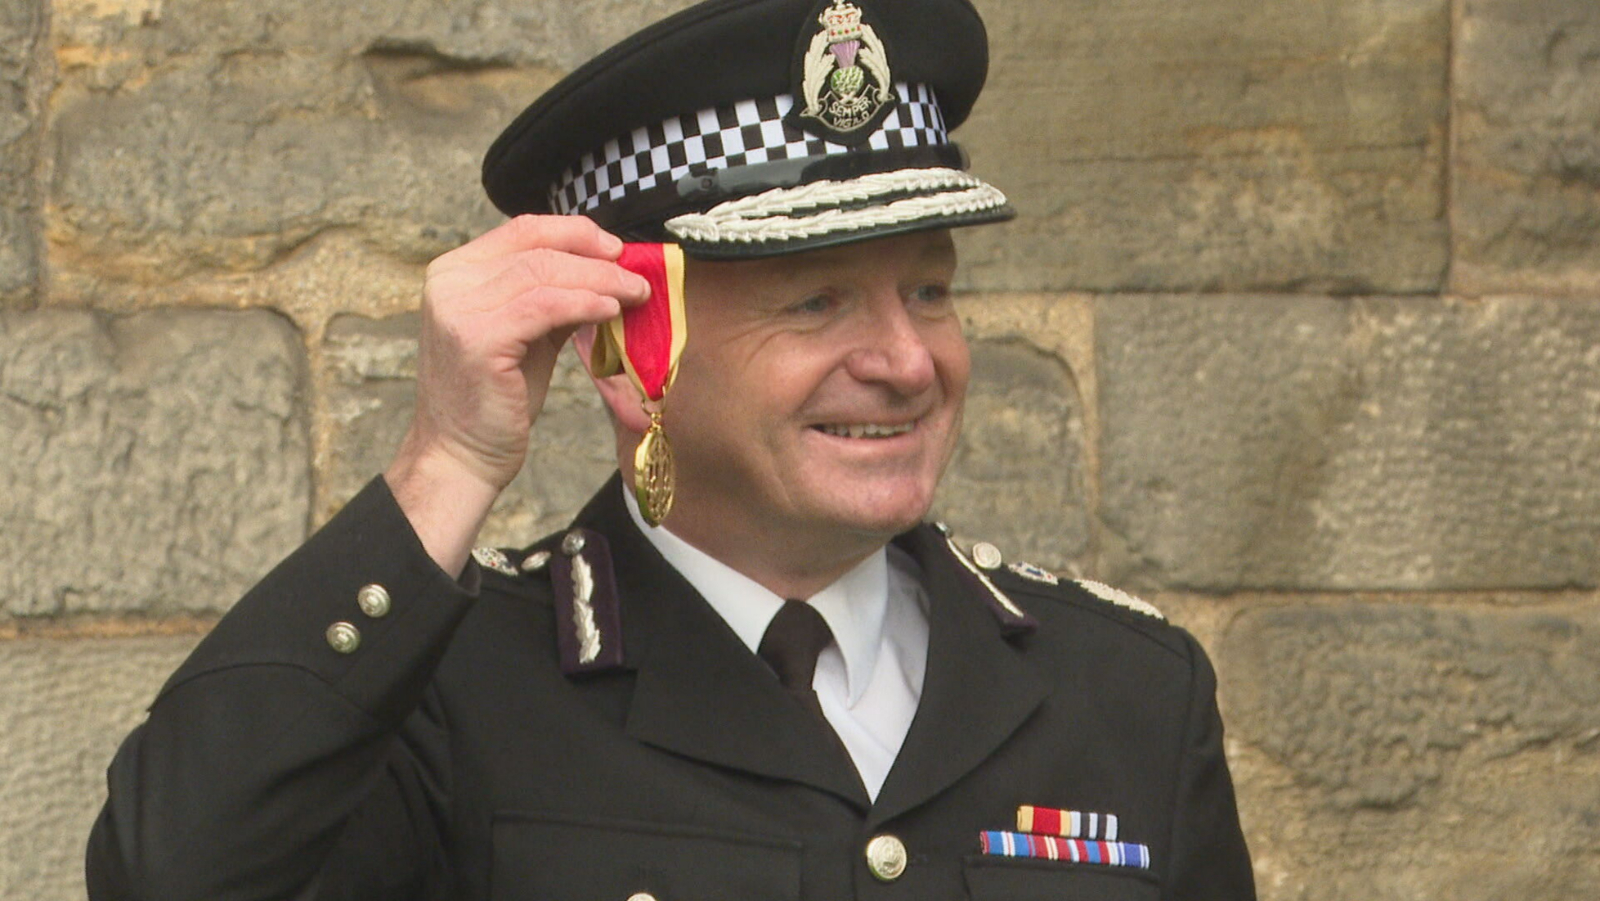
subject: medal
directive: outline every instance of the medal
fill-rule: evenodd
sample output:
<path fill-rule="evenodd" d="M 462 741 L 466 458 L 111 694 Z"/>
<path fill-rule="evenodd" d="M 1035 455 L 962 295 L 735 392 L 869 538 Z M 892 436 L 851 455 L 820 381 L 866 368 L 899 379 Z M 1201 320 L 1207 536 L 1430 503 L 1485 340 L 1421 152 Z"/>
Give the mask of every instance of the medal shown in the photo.
<path fill-rule="evenodd" d="M 659 525 L 670 511 L 674 497 L 675 475 L 672 451 L 662 425 L 662 409 L 675 375 L 687 334 L 683 301 L 684 257 L 677 244 L 628 243 L 618 264 L 646 278 L 652 293 L 646 304 L 626 310 L 597 329 L 591 355 L 591 373 L 601 378 L 625 371 L 641 395 L 641 402 L 651 421 L 634 452 L 634 490 L 643 518 L 652 526 Z"/>

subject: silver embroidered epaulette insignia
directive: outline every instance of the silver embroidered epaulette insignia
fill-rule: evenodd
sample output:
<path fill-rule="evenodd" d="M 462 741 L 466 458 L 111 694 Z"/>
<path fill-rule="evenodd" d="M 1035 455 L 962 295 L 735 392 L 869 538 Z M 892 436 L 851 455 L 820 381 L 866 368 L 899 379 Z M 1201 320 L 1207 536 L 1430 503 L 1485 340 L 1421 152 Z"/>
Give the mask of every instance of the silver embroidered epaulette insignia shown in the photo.
<path fill-rule="evenodd" d="M 552 556 L 549 550 L 538 550 L 525 557 L 519 568 L 526 573 L 533 573 L 542 571 L 547 567 Z"/>
<path fill-rule="evenodd" d="M 1164 621 L 1166 617 L 1153 605 L 1137 597 L 1102 583 L 1092 580 L 1080 579 L 1075 582 L 1092 594 L 1115 605 Z"/>
<path fill-rule="evenodd" d="M 597 533 L 574 529 L 563 537 L 559 553 L 545 559 L 550 569 L 557 617 L 556 628 L 563 672 L 570 674 L 594 671 L 621 665 L 623 661 L 619 599 L 615 586 L 609 549 L 603 537 Z"/>
<path fill-rule="evenodd" d="M 505 553 L 496 548 L 480 546 L 472 549 L 471 556 L 480 566 L 508 576 L 518 576 L 518 570 L 513 566 Z"/>
<path fill-rule="evenodd" d="M 1031 563 L 1019 561 L 1008 564 L 1008 569 L 1019 576 L 1034 581 L 1053 586 L 1058 585 L 1061 580 L 1055 574 L 1043 568 Z"/>

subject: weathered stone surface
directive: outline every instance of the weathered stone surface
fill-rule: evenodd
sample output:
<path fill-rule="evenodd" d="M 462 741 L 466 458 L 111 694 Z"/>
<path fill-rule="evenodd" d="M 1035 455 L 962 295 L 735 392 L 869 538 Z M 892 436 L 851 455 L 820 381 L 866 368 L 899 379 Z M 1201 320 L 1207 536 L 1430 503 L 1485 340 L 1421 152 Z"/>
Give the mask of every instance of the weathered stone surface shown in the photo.
<path fill-rule="evenodd" d="M 308 440 L 303 414 L 304 355 L 295 332 L 282 318 L 262 312 L 151 312 L 122 317 L 63 310 L 0 314 L 0 560 L 0 610 L 15 615 L 137 610 L 155 613 L 222 609 L 304 538 L 310 499 Z"/>
<path fill-rule="evenodd" d="M 1448 3 L 1444 0 L 1257 2 L 1250 0 L 1206 0 L 1180 4 L 1151 0 L 1105 4 L 978 0 L 993 39 L 990 82 L 971 122 L 956 135 L 972 153 L 976 167 L 1009 193 L 1022 216 L 1010 225 L 966 231 L 961 238 L 971 286 L 1009 290 L 1250 290 L 1273 288 L 1343 292 L 1427 291 L 1440 285 L 1447 260 L 1443 174 Z"/>
<path fill-rule="evenodd" d="M 330 326 L 323 346 L 329 399 L 330 429 L 325 494 L 331 505 L 319 512 L 326 517 L 389 464 L 410 420 L 415 397 L 416 315 L 406 315 L 377 320 L 353 316 L 338 317 Z M 479 542 L 499 546 L 522 546 L 567 523 L 616 467 L 614 437 L 602 404 L 572 351 L 562 354 L 545 406 L 533 430 L 527 464 L 497 502 Z"/>
<path fill-rule="evenodd" d="M 1435 300 L 1126 296 L 1099 300 L 1096 324 L 1102 425 L 1103 522 L 1122 547 L 1110 556 L 1108 576 L 1144 584 L 1210 590 L 1261 588 L 1354 589 L 1549 588 L 1600 584 L 1600 351 L 1600 304 L 1512 298 L 1472 303 Z"/>
<path fill-rule="evenodd" d="M 478 185 L 478 164 L 493 135 L 561 73 L 613 40 L 684 2 L 523 4 L 476 0 L 342 4 L 293 0 L 269 5 L 203 0 L 99 2 L 60 3 L 55 32 L 65 85 L 58 94 L 51 236 L 53 263 L 67 271 L 86 270 L 119 279 L 160 283 L 205 271 L 249 271 L 270 265 L 330 229 L 352 231 L 370 246 L 408 260 L 426 260 L 497 221 Z"/>
<path fill-rule="evenodd" d="M 1063 361 L 1020 340 L 978 340 L 972 346 L 973 373 L 966 406 L 962 437 L 942 484 L 934 517 L 950 521 L 963 541 L 989 541 L 1000 547 L 1010 560 L 1023 559 L 1062 571 L 1080 567 L 1088 553 L 1090 536 L 1085 491 L 1084 424 L 1081 399 L 1071 371 Z"/>
<path fill-rule="evenodd" d="M 35 640 L 0 642 L 0 682 L 8 687 L 0 695 L 0 831 L 0 889 L 6 898 L 40 901 L 80 901 L 84 898 L 83 855 L 89 829 L 105 797 L 105 770 L 123 737 L 142 720 L 142 714 L 167 676 L 178 665 L 196 641 L 193 636 L 104 640 Z"/>
<path fill-rule="evenodd" d="M 1329 606 L 1263 608 L 1237 617 L 1218 653 L 1241 800 L 1265 901 L 1444 898 L 1474 901 L 1507 898 L 1590 898 L 1600 891 L 1600 867 L 1592 851 L 1600 842 L 1600 612 L 1591 604 L 1528 609 L 1444 609 L 1340 603 Z"/>
<path fill-rule="evenodd" d="M 1455 249 L 1454 288 L 1468 293 L 1561 290 L 1591 293 L 1600 287 L 1600 6 L 1588 0 L 1550 0 L 1532 5 L 1512 0 L 1466 0 L 1462 5 L 1455 84 L 1458 126 L 1453 213 Z"/>
<path fill-rule="evenodd" d="M 37 164 L 41 113 L 38 98 L 45 90 L 40 71 L 39 42 L 44 32 L 45 10 L 43 0 L 13 0 L 0 9 L 0 302 L 31 297 L 36 284 L 41 236 L 38 217 L 35 169 Z"/>

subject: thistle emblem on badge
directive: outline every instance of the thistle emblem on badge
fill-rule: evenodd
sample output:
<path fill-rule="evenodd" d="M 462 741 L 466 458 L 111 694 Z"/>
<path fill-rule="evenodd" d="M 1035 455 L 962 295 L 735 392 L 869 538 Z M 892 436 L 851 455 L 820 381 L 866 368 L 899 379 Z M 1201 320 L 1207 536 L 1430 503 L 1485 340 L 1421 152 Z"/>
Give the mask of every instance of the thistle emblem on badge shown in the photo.
<path fill-rule="evenodd" d="M 860 130 L 864 138 L 891 107 L 895 99 L 885 46 L 872 27 L 864 22 L 862 9 L 847 0 L 833 0 L 816 18 L 822 29 L 813 35 L 803 55 L 800 96 L 805 107 L 797 114 L 807 128 L 850 142 Z"/>

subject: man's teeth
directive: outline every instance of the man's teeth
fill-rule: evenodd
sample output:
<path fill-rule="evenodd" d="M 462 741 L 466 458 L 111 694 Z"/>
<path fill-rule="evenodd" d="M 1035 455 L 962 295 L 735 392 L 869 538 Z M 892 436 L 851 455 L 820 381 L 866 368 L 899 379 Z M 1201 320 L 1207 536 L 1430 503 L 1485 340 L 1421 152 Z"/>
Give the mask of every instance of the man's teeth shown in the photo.
<path fill-rule="evenodd" d="M 821 425 L 817 427 L 824 433 L 840 437 L 857 438 L 877 438 L 890 437 L 908 433 L 914 429 L 914 423 L 893 426 L 877 425 Z"/>

